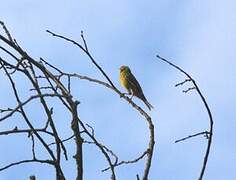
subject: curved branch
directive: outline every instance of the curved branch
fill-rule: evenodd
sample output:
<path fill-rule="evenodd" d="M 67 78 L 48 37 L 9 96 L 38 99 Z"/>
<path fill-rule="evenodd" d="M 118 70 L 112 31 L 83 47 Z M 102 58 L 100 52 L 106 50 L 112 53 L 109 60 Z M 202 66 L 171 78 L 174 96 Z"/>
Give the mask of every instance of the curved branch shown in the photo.
<path fill-rule="evenodd" d="M 85 76 L 83 76 L 76 74 L 65 74 L 67 75 L 71 75 L 72 77 L 76 77 L 85 80 L 95 83 L 105 86 L 105 87 L 115 91 L 116 93 L 120 95 L 120 97 L 124 99 L 136 109 L 140 114 L 144 116 L 148 123 L 149 127 L 150 136 L 149 145 L 147 150 L 145 154 L 148 157 L 146 162 L 146 166 L 144 171 L 143 180 L 147 180 L 148 179 L 148 175 L 150 170 L 152 159 L 153 154 L 154 150 L 155 139 L 154 138 L 154 126 L 152 122 L 151 118 L 144 110 L 134 103 L 131 99 L 120 92 L 119 90 L 115 89 L 110 85 L 109 84 L 99 80 Z"/>
<path fill-rule="evenodd" d="M 2 171 L 11 167 L 22 164 L 35 162 L 40 163 L 44 163 L 52 165 L 54 165 L 54 162 L 50 160 L 44 160 L 33 159 L 29 160 L 24 160 L 12 163 L 8 165 L 1 168 L 0 167 L 0 171 Z"/>
<path fill-rule="evenodd" d="M 194 86 L 202 101 L 207 112 L 209 119 L 209 131 L 208 135 L 209 135 L 207 146 L 206 152 L 204 157 L 203 164 L 201 170 L 200 175 L 198 179 L 201 180 L 203 179 L 203 176 L 207 165 L 208 159 L 210 152 L 212 142 L 213 130 L 213 126 L 214 122 L 213 119 L 212 114 L 205 98 L 201 92 L 199 87 L 196 82 L 188 73 L 178 66 L 172 63 L 166 59 L 158 55 L 156 57 L 162 61 L 166 62 L 168 64 L 176 69 L 187 76 L 190 79 Z"/>
<path fill-rule="evenodd" d="M 92 62 L 107 80 L 110 83 L 104 86 L 108 87 L 112 87 L 109 89 L 112 89 L 123 98 L 133 106 L 146 120 L 148 124 L 149 128 L 150 137 L 149 144 L 147 151 L 147 159 L 144 171 L 143 178 L 141 179 L 146 180 L 147 180 L 151 165 L 153 153 L 154 151 L 154 146 L 155 142 L 154 138 L 154 126 L 151 117 L 141 108 L 137 105 L 130 99 L 119 91 L 112 82 L 108 76 L 105 72 L 98 64 L 92 56 L 88 50 L 87 45 L 82 32 L 81 36 L 85 46 L 85 48 L 80 44 L 73 40 L 61 35 L 59 35 L 55 33 L 48 30 L 45 32 L 47 32 L 53 36 L 64 40 L 74 44 L 75 45 L 81 49 L 89 58 Z M 101 84 L 107 84 L 105 83 L 98 83 Z"/>

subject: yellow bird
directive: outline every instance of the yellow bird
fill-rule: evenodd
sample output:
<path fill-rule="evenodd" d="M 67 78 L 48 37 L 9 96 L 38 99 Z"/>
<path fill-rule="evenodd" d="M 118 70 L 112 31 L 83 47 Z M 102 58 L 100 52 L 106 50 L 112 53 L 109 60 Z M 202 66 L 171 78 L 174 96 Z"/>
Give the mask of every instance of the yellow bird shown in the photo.
<path fill-rule="evenodd" d="M 120 69 L 120 75 L 119 79 L 122 86 L 127 90 L 130 95 L 138 97 L 140 99 L 145 103 L 149 110 L 154 107 L 147 101 L 147 100 L 144 95 L 142 89 L 140 85 L 134 76 L 131 72 L 130 68 L 127 66 L 121 66 Z"/>

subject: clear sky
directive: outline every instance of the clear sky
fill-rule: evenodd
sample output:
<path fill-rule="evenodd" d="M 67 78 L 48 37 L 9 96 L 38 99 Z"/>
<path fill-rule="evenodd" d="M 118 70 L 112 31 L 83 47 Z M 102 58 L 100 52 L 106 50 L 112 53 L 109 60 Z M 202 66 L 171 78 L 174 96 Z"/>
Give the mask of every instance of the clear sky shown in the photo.
<path fill-rule="evenodd" d="M 196 0 L 151 0 L 141 1 L 121 0 L 117 1 L 107 0 L 66 1 L 46 0 L 37 1 L 25 0 L 10 0 L 1 2 L 0 11 L 0 19 L 5 22 L 12 34 L 31 56 L 37 58 L 42 57 L 68 72 L 74 72 L 104 80 L 98 71 L 78 48 L 61 40 L 55 39 L 44 31 L 48 29 L 80 41 L 80 30 L 84 31 L 90 50 L 96 59 L 119 88 L 124 91 L 118 82 L 118 68 L 122 65 L 128 65 L 139 80 L 146 96 L 155 108 L 151 113 L 154 122 L 156 134 L 156 143 L 153 164 L 150 173 L 150 180 L 160 179 L 165 180 L 193 180 L 198 178 L 206 146 L 206 140 L 201 136 L 179 144 L 174 144 L 175 140 L 184 136 L 202 131 L 208 128 L 208 121 L 206 112 L 196 92 L 183 94 L 181 88 L 175 88 L 174 84 L 186 78 L 173 69 L 154 57 L 157 53 L 169 59 L 189 72 L 197 81 L 211 108 L 215 123 L 213 143 L 205 176 L 205 180 L 231 180 L 236 179 L 235 164 L 236 160 L 235 121 L 236 60 L 235 44 L 236 40 L 236 2 L 232 0 L 210 0 L 206 1 Z M 134 158 L 144 151 L 147 145 L 148 137 L 147 125 L 134 109 L 110 90 L 104 88 L 85 81 L 74 80 L 72 92 L 75 98 L 81 101 L 79 108 L 79 115 L 81 119 L 94 127 L 98 139 L 116 152 L 123 161 Z M 9 137 L 0 137 L 0 149 L 1 159 L 0 166 L 4 166 L 13 160 L 18 160 L 29 157 L 30 149 L 30 142 L 25 135 Z M 103 173 L 99 171 L 107 165 L 97 148 L 86 144 L 84 150 L 85 162 L 85 172 L 84 176 L 86 180 L 106 180 L 111 176 L 109 172 Z M 29 164 L 12 168 L 0 173 L 0 180 L 17 179 L 27 179 L 29 175 L 35 174 L 39 180 L 54 178 L 54 172 L 52 168 L 35 164 Z M 61 110 L 61 106 L 55 105 L 55 118 L 61 136 L 65 138 L 71 135 L 70 120 L 65 112 Z M 124 180 L 135 179 L 136 173 L 142 173 L 144 161 L 134 165 L 123 166 L 117 169 L 118 179 Z M 0 108 L 8 106 L 14 107 L 15 103 L 6 80 L 1 72 Z M 64 167 L 66 175 L 69 180 L 75 178 L 75 170 L 73 166 L 73 141 L 66 144 L 70 152 L 70 161 L 65 163 Z M 1 123 L 0 130 L 6 130 L 18 126 L 24 126 L 17 116 L 7 124 Z M 39 124 L 43 121 L 41 114 L 31 108 L 29 111 L 33 119 Z M 19 79 L 19 87 L 25 96 L 28 92 L 26 82 L 20 77 L 15 77 Z M 137 104 L 146 109 L 141 101 L 134 99 Z M 58 102 L 50 101 L 51 105 Z M 42 151 L 39 157 L 43 157 Z"/>

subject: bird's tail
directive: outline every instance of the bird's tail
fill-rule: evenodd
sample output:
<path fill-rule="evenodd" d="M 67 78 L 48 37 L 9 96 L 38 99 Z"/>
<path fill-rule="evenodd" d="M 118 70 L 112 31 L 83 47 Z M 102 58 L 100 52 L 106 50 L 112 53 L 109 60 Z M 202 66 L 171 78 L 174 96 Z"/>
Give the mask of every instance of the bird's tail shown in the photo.
<path fill-rule="evenodd" d="M 145 99 L 144 102 L 150 111 L 151 111 L 151 109 L 155 108 Z"/>
<path fill-rule="evenodd" d="M 147 100 L 143 93 L 140 95 L 140 99 L 143 101 L 150 111 L 152 111 L 150 110 L 154 108 Z"/>

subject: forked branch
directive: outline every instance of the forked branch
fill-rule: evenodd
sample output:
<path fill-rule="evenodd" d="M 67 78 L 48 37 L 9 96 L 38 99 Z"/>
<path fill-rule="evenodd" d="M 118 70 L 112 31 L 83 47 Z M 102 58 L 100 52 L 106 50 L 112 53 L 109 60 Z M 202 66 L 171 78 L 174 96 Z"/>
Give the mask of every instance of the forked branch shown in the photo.
<path fill-rule="evenodd" d="M 177 141 L 183 141 L 192 137 L 199 136 L 197 135 L 205 134 L 208 136 L 207 140 L 208 140 L 206 152 L 205 153 L 203 162 L 199 177 L 198 179 L 201 180 L 203 179 L 204 173 L 207 165 L 208 159 L 210 152 L 212 142 L 213 130 L 213 119 L 212 114 L 205 98 L 200 90 L 200 89 L 196 82 L 192 77 L 192 76 L 178 66 L 174 64 L 168 60 L 158 55 L 156 57 L 162 61 L 168 64 L 176 69 L 187 76 L 187 79 L 181 83 L 177 84 L 176 86 L 182 85 L 183 84 L 188 81 L 191 81 L 193 85 L 193 87 L 188 89 L 185 91 L 183 92 L 187 92 L 191 90 L 195 89 L 200 97 L 207 112 L 207 113 L 209 120 L 209 130 L 204 132 L 198 133 L 196 134 L 182 139 Z"/>

